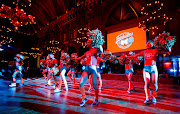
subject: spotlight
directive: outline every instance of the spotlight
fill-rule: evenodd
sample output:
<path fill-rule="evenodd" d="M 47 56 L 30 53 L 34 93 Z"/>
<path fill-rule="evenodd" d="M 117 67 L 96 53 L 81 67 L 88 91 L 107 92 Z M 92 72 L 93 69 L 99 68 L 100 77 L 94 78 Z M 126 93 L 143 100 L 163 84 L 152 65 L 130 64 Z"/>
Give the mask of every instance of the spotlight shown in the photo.
<path fill-rule="evenodd" d="M 176 72 L 178 71 L 174 69 L 170 69 L 170 72 Z"/>

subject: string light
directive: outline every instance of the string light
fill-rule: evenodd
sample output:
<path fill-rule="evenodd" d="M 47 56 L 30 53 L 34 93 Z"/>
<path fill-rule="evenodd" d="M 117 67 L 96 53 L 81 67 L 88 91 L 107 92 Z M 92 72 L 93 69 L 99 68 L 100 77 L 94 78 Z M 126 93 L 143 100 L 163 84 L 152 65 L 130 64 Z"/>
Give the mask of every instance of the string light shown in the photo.
<path fill-rule="evenodd" d="M 41 50 L 38 48 L 33 48 L 33 47 L 30 49 L 35 50 Z"/>
<path fill-rule="evenodd" d="M 53 40 L 49 41 L 49 45 L 52 45 L 48 47 L 47 46 L 47 50 L 51 51 L 52 54 L 56 54 L 57 51 L 61 51 L 62 50 L 58 47 L 54 45 L 58 45 L 59 43 L 59 41 L 54 40 L 54 37 Z"/>
<path fill-rule="evenodd" d="M 0 31 L 9 32 L 15 32 L 20 34 L 29 35 L 34 35 L 34 33 L 30 34 L 32 33 L 28 33 L 22 32 L 8 28 L 4 27 L 6 26 L 1 26 L 1 27 Z"/>
<path fill-rule="evenodd" d="M 26 13 L 23 9 L 19 9 L 18 6 L 19 0 L 17 0 L 16 8 L 12 9 L 12 8 L 3 4 L 2 5 L 0 9 L 0 17 L 5 18 L 9 18 L 11 24 L 12 23 L 14 25 L 14 29 L 16 30 L 20 29 L 18 28 L 24 25 L 27 25 L 29 21 L 30 24 L 36 24 L 34 20 L 36 20 L 34 19 L 36 18 L 31 15 L 26 15 Z M 12 3 L 15 4 L 15 2 Z"/>
<path fill-rule="evenodd" d="M 2 35 L 1 34 L 1 37 L 2 41 L 1 39 L 0 44 L 10 44 L 11 42 L 15 42 L 11 39 L 13 38 L 6 37 Z"/>
<path fill-rule="evenodd" d="M 85 36 L 90 29 L 86 27 L 83 28 L 81 28 L 78 30 L 79 36 L 80 34 L 79 38 L 78 38 L 75 40 L 73 41 L 75 41 L 83 46 L 84 49 L 87 44 L 86 45 L 86 40 L 89 39 Z"/>
<path fill-rule="evenodd" d="M 36 57 L 41 55 L 42 54 L 38 53 L 29 53 L 30 56 L 31 54 L 34 58 L 38 58 Z"/>
<path fill-rule="evenodd" d="M 155 31 L 153 30 L 157 29 L 155 30 L 159 29 L 159 26 L 163 25 L 165 26 L 168 21 L 171 20 L 172 20 L 172 18 L 167 16 L 167 14 L 158 14 L 159 12 L 159 10 L 161 10 L 164 4 L 162 2 L 158 1 L 153 1 L 155 2 L 149 3 L 145 6 L 147 7 L 142 7 L 141 10 L 141 14 L 147 15 L 149 16 L 145 19 L 146 20 L 139 23 L 139 28 L 142 28 L 143 32 L 144 30 L 149 31 L 151 31 L 152 35 L 155 35 Z M 150 27 L 146 29 L 147 26 Z"/>

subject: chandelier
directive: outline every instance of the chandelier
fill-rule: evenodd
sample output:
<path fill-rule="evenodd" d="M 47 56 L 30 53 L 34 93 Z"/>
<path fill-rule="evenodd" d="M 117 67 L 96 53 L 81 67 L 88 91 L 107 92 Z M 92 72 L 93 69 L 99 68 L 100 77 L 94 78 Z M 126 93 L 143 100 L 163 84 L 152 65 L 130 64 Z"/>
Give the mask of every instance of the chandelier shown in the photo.
<path fill-rule="evenodd" d="M 15 30 L 18 30 L 19 28 L 19 27 L 29 24 L 35 24 L 37 23 L 33 20 L 36 18 L 31 15 L 27 15 L 25 11 L 23 10 L 25 9 L 19 9 L 18 6 L 19 0 L 17 0 L 16 7 L 14 8 L 12 8 L 3 4 L 2 5 L 0 9 L 0 17 L 5 18 L 9 18 L 11 24 L 12 23 L 13 25 Z M 30 6 L 32 4 L 28 5 Z M 28 1 L 30 2 L 30 0 Z"/>
<path fill-rule="evenodd" d="M 89 32 L 89 29 L 86 27 L 78 29 L 78 34 L 79 32 L 78 36 L 79 37 L 74 40 L 75 41 L 83 46 L 84 49 L 87 44 L 86 43 L 86 42 L 88 38 L 86 37 L 88 32 Z"/>
<path fill-rule="evenodd" d="M 49 44 L 52 46 L 47 47 L 47 50 L 51 51 L 52 54 L 55 54 L 56 52 L 61 50 L 58 46 L 54 46 L 60 44 L 58 43 L 60 42 L 53 39 L 52 41 L 49 41 Z"/>
<path fill-rule="evenodd" d="M 12 39 L 13 38 L 6 37 L 2 35 L 0 37 L 0 44 L 11 44 L 9 43 L 14 42 Z"/>
<path fill-rule="evenodd" d="M 146 15 L 147 18 L 141 22 L 139 22 L 139 28 L 142 28 L 143 31 L 151 32 L 153 36 L 154 34 L 155 36 L 155 32 L 158 33 L 158 29 L 162 27 L 163 24 L 165 30 L 165 26 L 171 19 L 172 21 L 172 18 L 167 16 L 167 14 L 166 13 L 162 13 L 162 11 L 161 11 L 164 5 L 162 2 L 158 1 L 154 0 L 156 1 L 154 1 L 150 3 L 148 3 L 146 7 L 142 7 L 141 12 L 142 15 Z"/>

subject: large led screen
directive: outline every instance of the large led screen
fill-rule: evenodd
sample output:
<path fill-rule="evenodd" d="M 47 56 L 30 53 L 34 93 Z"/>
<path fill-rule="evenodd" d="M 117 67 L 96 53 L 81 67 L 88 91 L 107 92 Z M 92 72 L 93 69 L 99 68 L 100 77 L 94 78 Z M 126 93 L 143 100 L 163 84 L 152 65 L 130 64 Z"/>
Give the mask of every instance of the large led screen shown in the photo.
<path fill-rule="evenodd" d="M 131 28 L 130 28 L 123 30 L 110 33 L 107 34 L 107 49 L 111 51 L 113 53 L 129 51 L 138 50 L 146 49 L 146 44 L 145 46 L 146 40 L 146 31 L 142 31 L 144 30 L 137 28 L 139 27 L 133 27 Z"/>

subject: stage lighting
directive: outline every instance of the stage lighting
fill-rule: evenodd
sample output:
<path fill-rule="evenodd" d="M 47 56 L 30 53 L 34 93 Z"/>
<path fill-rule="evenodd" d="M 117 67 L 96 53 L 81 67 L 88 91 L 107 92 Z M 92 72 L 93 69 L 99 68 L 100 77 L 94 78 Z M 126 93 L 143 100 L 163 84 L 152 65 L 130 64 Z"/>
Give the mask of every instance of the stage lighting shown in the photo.
<path fill-rule="evenodd" d="M 175 69 L 170 69 L 170 72 L 177 72 L 177 70 Z"/>
<path fill-rule="evenodd" d="M 0 51 L 3 51 L 5 49 L 0 48 Z"/>

